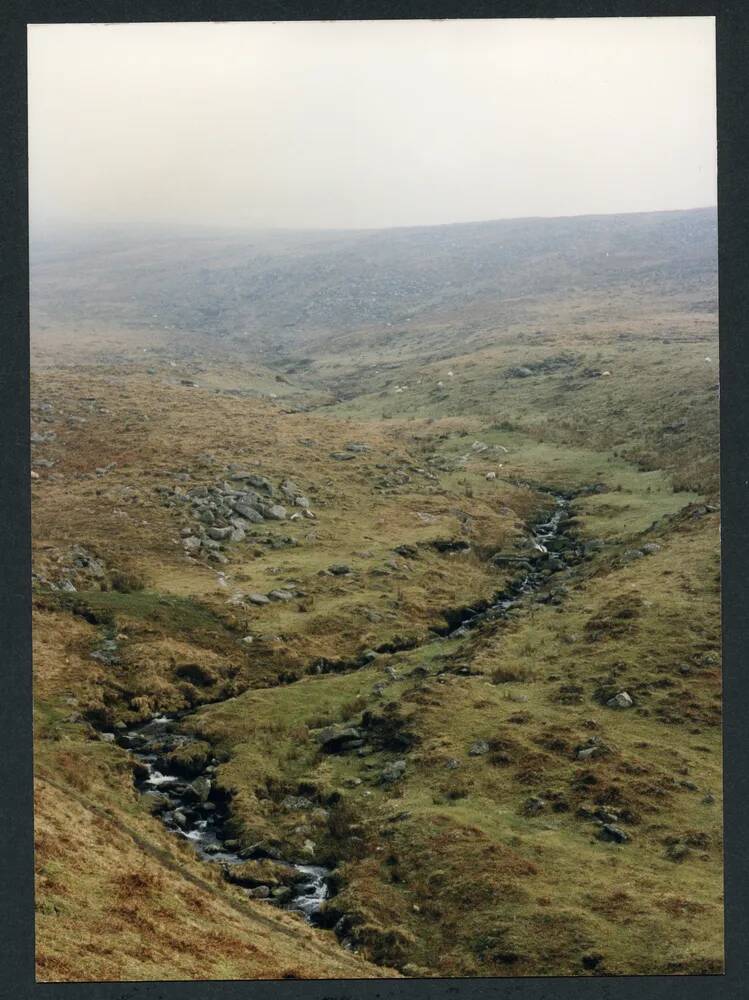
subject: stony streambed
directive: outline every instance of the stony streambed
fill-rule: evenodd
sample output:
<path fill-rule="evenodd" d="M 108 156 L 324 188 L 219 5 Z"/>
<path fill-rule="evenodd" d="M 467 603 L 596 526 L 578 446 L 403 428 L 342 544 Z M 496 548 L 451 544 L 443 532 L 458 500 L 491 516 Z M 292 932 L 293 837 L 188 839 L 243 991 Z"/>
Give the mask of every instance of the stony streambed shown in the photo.
<path fill-rule="evenodd" d="M 172 716 L 159 715 L 147 722 L 108 736 L 132 754 L 136 762 L 136 787 L 148 801 L 150 809 L 176 834 L 191 842 L 201 859 L 224 866 L 227 879 L 234 882 L 231 869 L 247 860 L 269 858 L 289 873 L 281 885 L 256 885 L 244 888 L 248 895 L 302 913 L 308 921 L 315 923 L 326 899 L 330 897 L 331 869 L 299 860 L 283 859 L 259 847 L 246 851 L 226 833 L 225 825 L 229 815 L 229 804 L 214 784 L 217 758 L 209 758 L 203 767 L 188 772 L 171 762 L 170 753 L 198 741 L 181 730 L 182 723 L 191 713 L 187 712 Z M 567 537 L 561 547 L 557 544 L 564 530 L 572 495 L 551 494 L 556 506 L 549 519 L 534 526 L 530 539 L 531 551 L 525 556 L 504 557 L 503 561 L 517 564 L 521 572 L 506 590 L 490 601 L 456 610 L 448 616 L 449 627 L 437 630 L 445 637 L 460 637 L 482 622 L 503 618 L 513 608 L 549 584 L 551 575 L 567 568 L 569 556 L 576 561 L 580 554 L 579 547 Z"/>
<path fill-rule="evenodd" d="M 226 834 L 224 825 L 228 815 L 228 804 L 215 788 L 213 777 L 217 763 L 213 757 L 198 774 L 189 774 L 170 763 L 169 754 L 194 742 L 195 738 L 179 731 L 180 722 L 189 712 L 180 716 L 159 715 L 146 723 L 118 733 L 115 737 L 118 744 L 129 751 L 136 761 L 136 787 L 148 801 L 151 811 L 159 816 L 169 830 L 191 842 L 200 858 L 226 867 L 228 877 L 231 882 L 231 867 L 249 859 L 269 857 L 262 849 L 240 853 L 239 845 Z M 313 922 L 329 892 L 328 885 L 329 870 L 322 866 L 299 862 L 281 862 L 288 870 L 288 884 L 273 887 L 260 885 L 244 889 L 250 897 L 268 901 L 299 912 Z"/>
<path fill-rule="evenodd" d="M 555 503 L 555 509 L 548 519 L 535 525 L 530 536 L 530 550 L 526 555 L 508 556 L 495 556 L 493 560 L 497 565 L 517 566 L 520 572 L 505 591 L 495 595 L 493 600 L 458 609 L 448 614 L 448 627 L 436 630 L 440 635 L 450 638 L 459 638 L 480 623 L 504 618 L 511 609 L 548 584 L 552 575 L 567 569 L 572 560 L 578 562 L 583 548 L 564 535 L 564 525 L 569 517 L 569 507 L 574 495 L 549 493 Z M 549 593 L 549 600 L 558 600 L 553 595 Z M 564 544 L 558 548 L 559 541 Z"/>

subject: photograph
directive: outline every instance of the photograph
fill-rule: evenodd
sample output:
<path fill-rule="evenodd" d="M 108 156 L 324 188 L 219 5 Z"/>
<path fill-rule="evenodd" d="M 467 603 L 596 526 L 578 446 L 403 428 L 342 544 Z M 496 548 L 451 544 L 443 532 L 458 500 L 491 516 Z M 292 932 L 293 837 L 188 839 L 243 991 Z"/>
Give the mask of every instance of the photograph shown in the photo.
<path fill-rule="evenodd" d="M 716 19 L 708 16 L 39 23 L 27 26 L 35 968 L 36 983 L 723 976 L 724 972 Z"/>

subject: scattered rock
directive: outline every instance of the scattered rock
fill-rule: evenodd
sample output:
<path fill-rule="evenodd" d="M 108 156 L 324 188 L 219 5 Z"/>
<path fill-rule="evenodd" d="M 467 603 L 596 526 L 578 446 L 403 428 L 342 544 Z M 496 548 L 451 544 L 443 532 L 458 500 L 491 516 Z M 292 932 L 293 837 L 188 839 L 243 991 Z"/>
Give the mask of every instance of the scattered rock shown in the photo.
<path fill-rule="evenodd" d="M 262 508 L 262 512 L 265 517 L 271 520 L 284 520 L 287 516 L 287 509 L 278 503 Z"/>
<path fill-rule="evenodd" d="M 309 798 L 302 796 L 287 795 L 281 802 L 281 807 L 286 810 L 293 811 L 299 811 L 314 809 L 314 803 Z"/>
<path fill-rule="evenodd" d="M 633 549 L 625 551 L 622 558 L 626 562 L 633 561 L 640 558 L 644 557 L 644 552 L 639 549 Z"/>
<path fill-rule="evenodd" d="M 402 779 L 406 769 L 406 760 L 400 759 L 389 764 L 384 767 L 380 775 L 380 782 L 383 784 L 392 784 Z"/>
<path fill-rule="evenodd" d="M 628 834 L 619 827 L 608 823 L 603 825 L 598 834 L 598 838 L 604 841 L 622 844 L 629 842 L 630 838 Z"/>
<path fill-rule="evenodd" d="M 676 862 L 682 862 L 691 854 L 689 847 L 681 841 L 676 842 L 668 845 L 665 855 L 669 860 Z"/>
<path fill-rule="evenodd" d="M 232 532 L 232 528 L 228 527 L 223 528 L 211 526 L 207 528 L 207 533 L 210 538 L 217 541 L 222 541 L 228 539 Z"/>
<path fill-rule="evenodd" d="M 266 899 L 270 897 L 271 893 L 269 886 L 265 885 L 259 885 L 252 889 L 248 890 L 248 894 L 253 898 L 260 899 Z"/>
<path fill-rule="evenodd" d="M 329 726 L 319 731 L 316 738 L 322 750 L 327 753 L 337 753 L 356 748 L 364 744 L 363 733 L 360 728 L 353 726 Z"/>
<path fill-rule="evenodd" d="M 172 814 L 173 821 L 178 827 L 182 828 L 186 827 L 188 822 L 187 817 L 182 809 L 176 809 Z"/>
<path fill-rule="evenodd" d="M 257 510 L 249 504 L 242 501 L 236 501 L 231 504 L 233 510 L 242 517 L 247 520 L 254 523 L 262 522 L 264 519 L 263 515 Z"/>
<path fill-rule="evenodd" d="M 273 600 L 280 601 L 288 601 L 293 599 L 294 595 L 292 592 L 280 589 L 269 591 L 268 597 Z"/>
<path fill-rule="evenodd" d="M 469 756 L 479 756 L 487 754 L 490 749 L 489 744 L 483 740 L 478 740 L 473 743 L 469 750 Z"/>
<path fill-rule="evenodd" d="M 547 805 L 546 800 L 538 796 L 532 796 L 525 801 L 522 808 L 522 813 L 527 816 L 534 816 L 543 812 Z"/>
<path fill-rule="evenodd" d="M 210 794 L 212 785 L 210 779 L 203 776 L 200 776 L 191 783 L 190 787 L 200 802 L 206 802 Z"/>
<path fill-rule="evenodd" d="M 403 544 L 394 548 L 393 551 L 405 558 L 409 558 L 411 559 L 416 558 L 418 554 L 418 550 L 415 545 Z"/>
<path fill-rule="evenodd" d="M 633 704 L 633 700 L 627 691 L 621 691 L 606 702 L 609 707 L 623 709 L 630 708 Z"/>

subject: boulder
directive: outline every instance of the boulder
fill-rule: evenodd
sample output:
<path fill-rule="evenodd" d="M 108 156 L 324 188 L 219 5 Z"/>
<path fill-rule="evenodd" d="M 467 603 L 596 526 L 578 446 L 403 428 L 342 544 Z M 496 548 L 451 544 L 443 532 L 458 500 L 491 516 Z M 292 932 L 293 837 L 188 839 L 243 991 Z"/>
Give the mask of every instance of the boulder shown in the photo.
<path fill-rule="evenodd" d="M 658 544 L 653 542 L 648 542 L 642 546 L 642 552 L 647 555 L 651 555 L 656 553 L 660 551 L 662 547 Z"/>
<path fill-rule="evenodd" d="M 328 571 L 334 575 L 346 575 L 352 572 L 351 567 L 346 564 L 333 564 L 328 567 Z"/>
<path fill-rule="evenodd" d="M 206 802 L 210 794 L 212 785 L 210 779 L 203 776 L 200 776 L 193 781 L 190 786 L 198 801 L 202 802 Z"/>
<path fill-rule="evenodd" d="M 293 502 L 298 495 L 302 492 L 296 484 L 292 481 L 287 479 L 283 481 L 280 487 L 281 493 L 289 500 Z"/>
<path fill-rule="evenodd" d="M 254 474 L 247 474 L 242 477 L 242 479 L 255 489 L 269 496 L 273 496 L 274 489 L 271 483 L 266 477 Z"/>
<path fill-rule="evenodd" d="M 263 515 L 251 505 L 243 501 L 234 501 L 231 508 L 244 519 L 254 523 L 262 522 L 264 519 Z"/>
<path fill-rule="evenodd" d="M 547 803 L 544 799 L 538 796 L 532 796 L 525 801 L 522 808 L 522 813 L 527 816 L 535 816 L 542 812 L 546 807 Z"/>
<path fill-rule="evenodd" d="M 629 842 L 630 838 L 628 834 L 620 828 L 611 824 L 604 824 L 598 834 L 600 840 L 622 844 Z"/>
<path fill-rule="evenodd" d="M 280 601 L 288 601 L 293 599 L 294 595 L 290 591 L 279 589 L 269 592 L 268 597 L 273 600 Z"/>
<path fill-rule="evenodd" d="M 183 829 L 187 826 L 188 821 L 184 809 L 175 809 L 172 815 L 173 822 L 179 827 Z"/>
<path fill-rule="evenodd" d="M 260 509 L 264 517 L 271 520 L 284 520 L 287 516 L 287 512 L 286 508 L 279 504 L 274 504 L 272 505 L 264 506 Z"/>
<path fill-rule="evenodd" d="M 257 605 L 266 605 L 270 603 L 270 598 L 265 595 L 258 593 L 252 593 L 247 595 L 247 600 L 251 603 Z"/>
<path fill-rule="evenodd" d="M 629 562 L 643 557 L 644 553 L 642 550 L 638 549 L 625 550 L 623 557 L 622 557 L 624 561 Z"/>
<path fill-rule="evenodd" d="M 363 731 L 355 726 L 328 726 L 317 733 L 317 741 L 323 751 L 327 753 L 339 753 L 363 744 Z"/>
<path fill-rule="evenodd" d="M 478 740 L 472 744 L 469 750 L 469 756 L 478 756 L 487 754 L 490 748 L 488 743 L 483 740 Z"/>
<path fill-rule="evenodd" d="M 606 702 L 609 707 L 623 709 L 629 708 L 633 705 L 633 701 L 630 695 L 625 691 L 621 691 Z"/>
<path fill-rule="evenodd" d="M 289 811 L 300 811 L 309 810 L 314 807 L 314 803 L 309 798 L 302 796 L 287 795 L 281 802 L 282 808 Z"/>
<path fill-rule="evenodd" d="M 419 552 L 415 546 L 407 544 L 403 544 L 396 547 L 393 551 L 405 558 L 416 558 Z"/>
<path fill-rule="evenodd" d="M 392 784 L 402 779 L 406 769 L 406 762 L 403 758 L 389 764 L 384 767 L 380 775 L 380 783 L 387 785 Z"/>

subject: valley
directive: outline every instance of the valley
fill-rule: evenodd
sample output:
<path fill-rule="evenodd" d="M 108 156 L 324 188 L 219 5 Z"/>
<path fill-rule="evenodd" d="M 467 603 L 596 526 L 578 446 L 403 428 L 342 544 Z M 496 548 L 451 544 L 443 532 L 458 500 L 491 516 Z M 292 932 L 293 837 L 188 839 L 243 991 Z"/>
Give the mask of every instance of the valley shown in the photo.
<path fill-rule="evenodd" d="M 702 974 L 722 972 L 720 589 L 717 326 L 713 212 L 701 211 L 569 220 L 534 220 L 361 233 L 204 236 L 178 243 L 141 236 L 88 251 L 39 253 L 33 275 L 32 472 L 38 979 L 42 981 Z"/>

